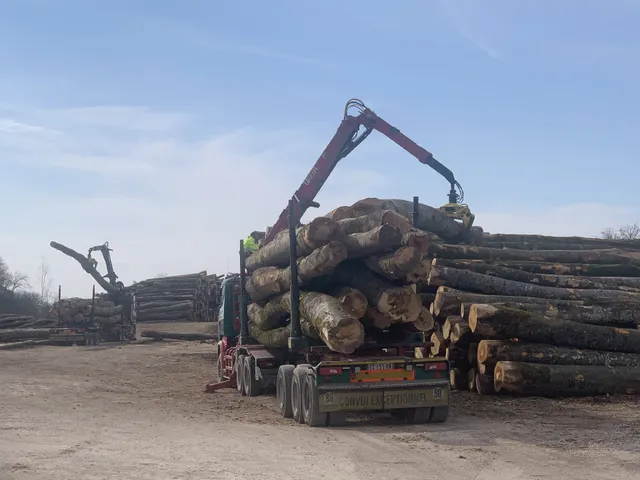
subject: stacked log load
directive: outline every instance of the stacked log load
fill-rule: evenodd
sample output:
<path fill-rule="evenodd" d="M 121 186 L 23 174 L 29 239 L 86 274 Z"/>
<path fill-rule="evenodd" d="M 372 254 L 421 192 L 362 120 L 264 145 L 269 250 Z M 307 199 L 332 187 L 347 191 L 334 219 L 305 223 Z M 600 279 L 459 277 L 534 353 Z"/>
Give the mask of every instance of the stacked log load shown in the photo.
<path fill-rule="evenodd" d="M 121 321 L 122 317 L 122 306 L 116 306 L 114 302 L 108 299 L 107 294 L 103 295 L 96 295 L 96 299 L 68 298 L 59 300 L 52 310 L 52 313 L 57 316 L 59 325 L 67 327 L 79 327 L 92 323 L 96 323 L 106 328 Z"/>
<path fill-rule="evenodd" d="M 46 342 L 49 336 L 49 329 L 57 324 L 57 320 L 53 318 L 42 318 L 24 315 L 14 314 L 0 314 L 0 350 L 29 346 Z"/>
<path fill-rule="evenodd" d="M 301 326 L 304 334 L 327 345 L 333 351 L 349 355 L 365 342 L 365 336 L 379 336 L 380 332 L 403 331 L 430 333 L 434 327 L 434 319 L 422 302 L 416 283 L 428 281 L 429 264 L 426 255 L 430 241 L 429 231 L 449 240 L 458 240 L 467 235 L 462 226 L 431 207 L 420 205 L 420 229 L 412 227 L 409 220 L 412 203 L 400 200 L 365 199 L 349 207 L 341 207 L 296 229 L 298 282 L 301 290 L 300 299 Z M 248 307 L 250 334 L 263 344 L 270 346 L 286 346 L 289 333 L 291 271 L 289 267 L 289 232 L 285 230 L 247 259 L 247 269 L 250 274 L 246 284 L 247 291 L 253 301 Z"/>
<path fill-rule="evenodd" d="M 217 310 L 218 286 L 219 278 L 215 275 L 207 275 L 206 271 L 197 273 L 174 276 L 168 276 L 150 279 L 139 282 L 129 287 L 135 294 L 137 309 L 137 322 L 154 322 L 163 321 L 206 322 L 213 321 Z"/>
<path fill-rule="evenodd" d="M 427 283 L 420 286 L 425 301 L 436 319 L 436 330 L 433 334 L 430 355 L 445 355 L 452 363 L 451 384 L 454 388 L 473 390 L 481 394 L 503 392 L 528 395 L 555 396 L 607 394 L 621 393 L 640 394 L 640 241 L 607 240 L 590 238 L 526 235 L 484 235 L 475 239 L 480 245 L 461 245 L 433 242 L 427 255 L 431 259 Z"/>

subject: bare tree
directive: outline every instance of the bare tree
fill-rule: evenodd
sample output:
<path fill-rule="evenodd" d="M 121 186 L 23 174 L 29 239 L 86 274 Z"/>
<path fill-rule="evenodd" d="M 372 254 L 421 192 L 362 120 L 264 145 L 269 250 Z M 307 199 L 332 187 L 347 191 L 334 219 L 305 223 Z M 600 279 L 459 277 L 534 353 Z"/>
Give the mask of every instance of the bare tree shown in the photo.
<path fill-rule="evenodd" d="M 159 273 L 153 278 L 163 278 L 168 276 L 167 273 Z"/>
<path fill-rule="evenodd" d="M 51 300 L 52 294 L 51 290 L 53 281 L 50 274 L 50 265 L 46 261 L 44 257 L 41 257 L 41 262 L 38 269 L 38 273 L 40 302 L 43 304 L 48 304 Z"/>
<path fill-rule="evenodd" d="M 636 223 L 634 224 L 629 224 L 617 227 L 618 228 L 606 228 L 601 231 L 602 238 L 608 239 L 631 240 L 640 239 L 640 223 Z"/>
<path fill-rule="evenodd" d="M 16 272 L 10 273 L 6 281 L 5 288 L 9 291 L 13 293 L 20 291 L 23 291 L 31 287 L 29 281 L 28 275 L 17 271 Z"/>

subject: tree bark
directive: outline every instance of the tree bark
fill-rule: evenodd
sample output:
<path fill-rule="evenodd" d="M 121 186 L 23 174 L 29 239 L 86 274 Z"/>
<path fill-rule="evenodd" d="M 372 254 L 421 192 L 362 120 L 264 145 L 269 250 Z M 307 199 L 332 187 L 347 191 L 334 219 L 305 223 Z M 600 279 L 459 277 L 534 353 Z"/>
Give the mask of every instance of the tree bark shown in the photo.
<path fill-rule="evenodd" d="M 395 226 L 403 235 L 407 233 L 411 230 L 411 222 L 406 218 L 394 211 L 390 210 L 381 210 L 353 218 L 345 218 L 338 221 L 343 230 L 346 234 L 363 233 L 374 229 L 383 225 Z"/>
<path fill-rule="evenodd" d="M 477 354 L 479 343 L 474 342 L 469 345 L 469 347 L 467 352 L 467 356 L 468 362 L 469 364 L 473 365 L 477 363 Z"/>
<path fill-rule="evenodd" d="M 50 241 L 50 246 L 55 249 L 77 261 L 84 270 L 91 275 L 98 284 L 107 292 L 115 295 L 119 294 L 119 289 L 108 282 L 95 268 L 90 260 L 85 256 L 68 247 L 65 246 L 54 241 Z"/>
<path fill-rule="evenodd" d="M 497 363 L 494 375 L 494 384 L 497 391 L 505 391 L 516 394 L 553 397 L 566 396 L 585 396 L 605 394 L 640 394 L 640 367 L 617 367 L 570 365 L 549 365 L 506 361 Z"/>
<path fill-rule="evenodd" d="M 608 248 L 631 249 L 640 250 L 640 240 L 619 240 L 584 237 L 561 237 L 530 234 L 483 234 L 483 243 L 500 242 L 533 243 L 549 242 L 559 244 L 579 244 L 585 246 L 590 246 L 598 248 Z"/>
<path fill-rule="evenodd" d="M 316 249 L 340 238 L 343 234 L 342 230 L 337 222 L 325 217 L 318 217 L 302 227 L 296 229 L 296 243 L 298 257 L 303 257 L 307 256 Z M 269 266 L 286 267 L 289 263 L 289 234 L 288 230 L 283 230 L 269 243 L 261 248 L 248 258 L 246 262 L 246 266 L 249 271 L 253 271 L 259 268 Z"/>
<path fill-rule="evenodd" d="M 604 264 L 550 263 L 527 261 L 474 260 L 464 259 L 454 259 L 453 261 L 460 265 L 471 269 L 473 264 L 488 264 L 508 268 L 516 269 L 532 273 L 558 275 L 571 275 L 587 277 L 640 277 L 640 266 L 625 264 Z"/>
<path fill-rule="evenodd" d="M 640 323 L 640 304 L 629 303 L 629 304 L 622 303 L 618 304 L 613 303 L 605 305 L 568 305 L 562 304 L 548 308 L 544 315 L 550 318 L 557 318 L 595 325 L 600 325 L 630 327 L 637 327 Z"/>
<path fill-rule="evenodd" d="M 417 265 L 411 270 L 407 274 L 404 280 L 406 283 L 413 284 L 418 284 L 419 290 L 418 290 L 423 296 L 428 294 L 420 292 L 420 286 L 426 285 L 428 282 L 429 274 L 431 266 L 431 259 L 423 255 Z M 429 294 L 432 298 L 431 303 L 435 297 L 435 294 Z"/>
<path fill-rule="evenodd" d="M 352 218 L 356 218 L 359 216 L 354 211 L 352 207 L 348 206 L 341 206 L 324 215 L 326 217 L 336 221 L 340 221 L 346 219 Z"/>
<path fill-rule="evenodd" d="M 450 337 L 450 342 L 457 345 L 464 345 L 468 344 L 471 340 L 473 336 L 470 328 L 467 322 L 466 321 L 454 324 Z"/>
<path fill-rule="evenodd" d="M 253 323 L 249 323 L 249 334 L 260 344 L 269 347 L 285 347 L 288 345 L 288 341 L 290 334 L 290 327 L 286 326 L 268 330 L 263 330 Z"/>
<path fill-rule="evenodd" d="M 300 292 L 300 315 L 314 327 L 320 337 L 331 350 L 341 353 L 350 354 L 364 342 L 364 328 L 360 321 L 355 317 L 335 298 L 325 294 L 313 292 Z M 256 305 L 248 312 L 253 323 L 259 330 L 268 330 L 267 326 L 275 325 L 275 317 L 279 316 L 280 320 L 285 314 L 290 314 L 290 293 L 275 296 L 264 308 Z"/>
<path fill-rule="evenodd" d="M 607 327 L 583 324 L 565 320 L 544 318 L 519 310 L 497 307 L 491 305 L 473 304 L 470 310 L 469 317 L 469 325 L 474 333 L 484 338 L 506 339 L 513 338 L 534 342 L 585 349 L 600 350 L 628 353 L 640 353 L 640 331 L 613 327 Z"/>
<path fill-rule="evenodd" d="M 330 279 L 333 284 L 353 287 L 365 294 L 370 306 L 375 307 L 379 312 L 392 318 L 395 323 L 407 323 L 414 322 L 421 313 L 422 306 L 420 296 L 409 287 L 398 287 L 382 277 L 377 275 L 359 262 L 342 262 L 335 270 Z"/>
<path fill-rule="evenodd" d="M 613 248 L 605 244 L 597 245 L 592 245 L 576 243 L 566 243 L 551 241 L 525 242 L 490 242 L 482 241 L 481 246 L 489 248 L 525 250 L 533 251 L 538 250 L 589 250 Z"/>
<path fill-rule="evenodd" d="M 432 207 L 422 204 L 418 204 L 418 221 L 416 227 L 422 230 L 437 234 L 441 239 L 452 241 L 461 241 L 466 239 L 469 234 L 463 225 L 448 217 L 442 212 Z M 393 210 L 410 220 L 413 208 L 413 203 L 409 201 L 396 199 L 390 199 L 386 200 L 374 198 L 369 198 L 358 201 L 351 207 L 355 213 L 362 215 L 382 210 Z"/>
<path fill-rule="evenodd" d="M 640 293 L 636 293 L 616 290 L 578 290 L 566 288 L 545 287 L 527 283 L 517 282 L 474 272 L 447 267 L 436 267 L 432 265 L 429 277 L 429 285 L 445 285 L 458 289 L 492 295 L 500 295 L 526 297 L 528 296 L 542 298 L 560 300 L 576 300 L 607 301 L 616 300 L 640 302 Z"/>
<path fill-rule="evenodd" d="M 476 373 L 474 382 L 477 393 L 481 395 L 488 395 L 496 393 L 494 385 L 494 379 L 492 376 L 484 374 Z"/>
<path fill-rule="evenodd" d="M 343 244 L 337 241 L 333 241 L 314 250 L 308 256 L 298 259 L 298 284 L 302 285 L 317 277 L 328 274 L 341 262 L 346 259 L 347 251 Z M 291 272 L 290 267 L 283 268 L 273 267 L 261 267 L 253 272 L 246 283 L 246 289 L 253 301 L 260 301 L 265 300 L 274 295 L 289 291 L 291 284 Z"/>
<path fill-rule="evenodd" d="M 460 368 L 464 367 L 465 368 L 469 368 L 469 363 L 467 360 L 467 349 L 461 347 L 456 345 L 449 344 L 445 351 L 445 357 L 450 363 L 453 367 Z"/>
<path fill-rule="evenodd" d="M 369 231 L 361 233 L 356 233 L 346 236 L 341 239 L 345 246 L 347 251 L 347 255 L 349 259 L 357 259 L 373 255 L 400 247 L 402 242 L 402 235 L 396 226 L 389 225 L 382 225 Z"/>
<path fill-rule="evenodd" d="M 175 340 L 192 341 L 215 340 L 218 338 L 217 335 L 198 333 L 190 333 L 168 332 L 150 330 L 146 330 L 141 333 L 141 337 L 158 339 L 159 340 L 168 339 Z"/>
<path fill-rule="evenodd" d="M 640 355 L 596 350 L 583 350 L 543 344 L 530 344 L 518 342 L 494 340 L 490 341 L 484 340 L 479 343 L 477 358 L 478 362 L 492 368 L 500 361 L 510 361 L 562 365 L 581 365 L 623 367 L 640 367 Z"/>
<path fill-rule="evenodd" d="M 164 311 L 183 310 L 192 308 L 193 304 L 193 300 L 187 300 L 185 301 L 180 301 L 176 302 L 172 301 L 161 302 L 138 302 L 138 306 L 137 310 L 139 314 L 140 313 L 150 311 Z"/>
<path fill-rule="evenodd" d="M 465 263 L 454 260 L 438 259 L 434 259 L 431 266 L 442 267 L 450 267 L 458 269 L 469 270 L 476 273 L 488 275 L 518 282 L 529 283 L 541 286 L 567 288 L 590 289 L 640 289 L 640 278 L 610 277 L 588 277 L 569 275 L 556 275 L 532 273 L 521 270 L 494 265 L 479 263 Z"/>
<path fill-rule="evenodd" d="M 421 255 L 427 254 L 431 241 L 431 236 L 427 233 L 419 229 L 411 228 L 408 232 L 404 233 L 402 239 L 402 246 L 415 247 L 420 251 Z"/>
<path fill-rule="evenodd" d="M 366 296 L 356 288 L 340 286 L 331 290 L 329 294 L 334 297 L 355 317 L 359 319 L 363 318 L 366 315 L 368 307 L 368 302 Z"/>
<path fill-rule="evenodd" d="M 422 255 L 420 251 L 417 247 L 411 247 L 402 247 L 395 251 L 387 253 L 375 255 L 368 257 L 363 260 L 364 264 L 373 271 L 386 278 L 392 280 L 405 280 L 419 265 L 422 259 Z"/>

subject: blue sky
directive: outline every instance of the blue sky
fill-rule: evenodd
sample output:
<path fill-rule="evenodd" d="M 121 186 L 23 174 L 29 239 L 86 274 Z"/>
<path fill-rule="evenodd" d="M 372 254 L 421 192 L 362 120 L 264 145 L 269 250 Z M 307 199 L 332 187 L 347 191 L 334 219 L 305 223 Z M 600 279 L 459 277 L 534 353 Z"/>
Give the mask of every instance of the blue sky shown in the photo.
<path fill-rule="evenodd" d="M 79 295 L 91 285 L 84 271 L 47 247 L 50 240 L 65 242 L 79 251 L 108 239 L 114 248 L 114 260 L 125 282 L 162 272 L 175 273 L 204 268 L 219 272 L 235 269 L 236 239 L 273 222 L 339 125 L 344 104 L 350 97 L 359 97 L 380 115 L 430 151 L 456 173 L 479 224 L 492 231 L 596 235 L 601 228 L 640 220 L 640 209 L 635 188 L 639 174 L 640 48 L 640 2 L 634 0 L 517 2 L 502 0 L 377 1 L 177 1 L 3 0 L 0 7 L 0 201 L 11 206 L 0 240 L 1 253 L 9 264 L 33 275 L 41 256 L 51 263 L 57 280 Z M 385 139 L 373 135 L 338 167 L 319 196 L 322 212 L 365 196 L 408 198 L 418 194 L 423 202 L 436 206 L 445 202 L 448 186 L 442 178 Z"/>

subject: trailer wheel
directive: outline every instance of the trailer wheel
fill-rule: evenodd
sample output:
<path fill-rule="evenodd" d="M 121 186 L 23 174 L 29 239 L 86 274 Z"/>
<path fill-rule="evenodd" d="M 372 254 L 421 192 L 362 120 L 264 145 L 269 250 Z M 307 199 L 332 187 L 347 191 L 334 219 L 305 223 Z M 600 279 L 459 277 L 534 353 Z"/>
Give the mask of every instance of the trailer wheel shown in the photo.
<path fill-rule="evenodd" d="M 255 358 L 250 355 L 245 357 L 243 366 L 244 370 L 243 375 L 244 378 L 246 395 L 250 397 L 258 396 L 261 394 L 262 386 L 261 381 L 256 379 L 255 362 Z"/>
<path fill-rule="evenodd" d="M 423 407 L 419 408 L 410 408 L 405 410 L 405 419 L 406 423 L 411 424 L 423 424 L 429 422 L 432 409 L 429 407 Z"/>
<path fill-rule="evenodd" d="M 292 380 L 295 367 L 292 365 L 281 365 L 278 370 L 276 384 L 276 395 L 280 412 L 283 418 L 292 418 L 293 414 L 292 409 Z"/>
<path fill-rule="evenodd" d="M 304 423 L 304 418 L 302 408 L 302 388 L 306 380 L 306 379 L 310 365 L 303 364 L 296 366 L 293 373 L 291 395 L 293 419 L 298 423 Z"/>
<path fill-rule="evenodd" d="M 304 421 L 309 427 L 318 427 L 327 425 L 328 417 L 327 413 L 319 412 L 319 394 L 317 385 L 315 372 L 313 370 L 309 370 L 305 382 L 302 386 L 302 406 Z"/>
<path fill-rule="evenodd" d="M 243 369 L 245 354 L 241 354 L 236 356 L 236 362 L 235 366 L 237 390 L 239 391 L 241 395 L 246 396 L 246 390 L 244 376 L 244 367 Z"/>
<path fill-rule="evenodd" d="M 447 420 L 449 413 L 449 406 L 436 407 L 432 407 L 431 412 L 429 419 L 429 423 L 443 423 Z"/>

